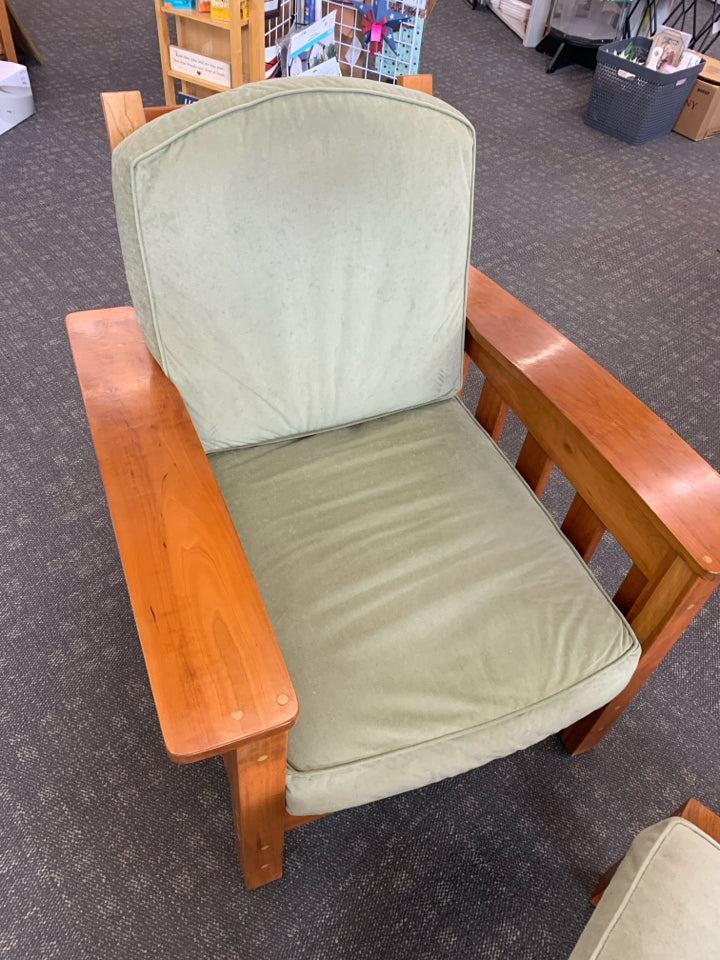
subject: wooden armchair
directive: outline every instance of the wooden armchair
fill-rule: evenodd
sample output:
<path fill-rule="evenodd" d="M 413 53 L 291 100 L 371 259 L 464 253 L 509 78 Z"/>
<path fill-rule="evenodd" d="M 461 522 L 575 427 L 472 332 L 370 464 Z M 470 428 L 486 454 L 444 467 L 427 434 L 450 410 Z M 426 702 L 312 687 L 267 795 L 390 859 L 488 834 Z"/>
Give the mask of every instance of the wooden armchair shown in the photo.
<path fill-rule="evenodd" d="M 460 114 L 430 97 L 362 82 L 291 80 L 242 87 L 145 126 L 141 101 L 105 109 L 140 129 L 113 154 L 119 227 L 135 306 L 69 315 L 69 333 L 166 748 L 178 763 L 223 755 L 231 784 L 238 850 L 250 889 L 281 876 L 284 831 L 335 809 L 420 786 L 528 745 L 558 730 L 572 754 L 596 745 L 715 588 L 720 576 L 720 476 L 663 422 L 581 350 L 468 263 L 474 134 Z M 606 529 L 615 536 L 633 562 L 612 604 L 585 568 Z M 299 154 L 285 176 L 261 168 L 262 147 L 310 125 L 320 150 L 297 139 Z M 539 503 L 553 465 L 562 471 L 577 492 L 559 533 Z M 318 216 L 291 259 L 287 222 L 265 241 L 260 227 L 298 214 L 307 200 L 311 211 L 337 214 L 329 238 Z M 465 352 L 486 376 L 474 423 L 454 397 L 462 378 L 462 320 L 466 311 Z M 528 429 L 514 472 L 494 448 L 511 408 Z M 296 286 L 319 264 L 313 283 L 332 287 L 295 297 Z M 223 178 L 231 157 L 233 190 Z M 370 303 L 356 313 L 367 285 Z M 418 209 L 406 224 L 410 196 Z M 266 208 L 282 195 L 274 218 Z"/>

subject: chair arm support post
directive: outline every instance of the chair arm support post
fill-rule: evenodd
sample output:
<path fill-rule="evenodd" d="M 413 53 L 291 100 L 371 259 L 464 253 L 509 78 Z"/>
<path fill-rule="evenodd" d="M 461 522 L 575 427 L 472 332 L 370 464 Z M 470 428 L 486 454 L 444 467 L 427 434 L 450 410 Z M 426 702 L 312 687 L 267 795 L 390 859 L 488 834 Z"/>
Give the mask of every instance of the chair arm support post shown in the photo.
<path fill-rule="evenodd" d="M 254 889 L 281 876 L 286 819 L 285 800 L 287 753 L 287 730 L 249 741 L 223 756 L 230 783 L 235 827 L 237 851 L 243 870 L 247 889 Z"/>
<path fill-rule="evenodd" d="M 123 140 L 146 122 L 146 117 L 140 91 L 133 91 L 101 92 L 101 100 L 111 151 Z"/>
<path fill-rule="evenodd" d="M 224 752 L 245 742 L 286 730 L 295 722 L 298 708 L 294 689 L 251 570 L 204 451 L 180 396 L 148 351 L 131 307 L 70 314 L 67 326 L 147 669 L 168 753 L 177 762 L 188 762 Z"/>
<path fill-rule="evenodd" d="M 561 732 L 561 739 L 570 753 L 576 755 L 597 745 L 642 687 L 715 589 L 716 584 L 695 576 L 679 558 L 675 558 L 665 570 L 660 572 L 657 578 L 649 583 L 627 616 L 641 644 L 642 652 L 637 668 L 628 685 L 609 703 L 573 724 Z"/>

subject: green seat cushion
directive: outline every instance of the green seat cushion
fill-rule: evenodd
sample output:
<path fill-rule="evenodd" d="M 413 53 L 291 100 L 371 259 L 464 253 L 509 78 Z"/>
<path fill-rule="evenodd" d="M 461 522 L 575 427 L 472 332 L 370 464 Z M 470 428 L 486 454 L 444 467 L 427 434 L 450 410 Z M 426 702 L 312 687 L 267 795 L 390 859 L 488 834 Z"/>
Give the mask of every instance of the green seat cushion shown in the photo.
<path fill-rule="evenodd" d="M 299 697 L 301 716 L 289 735 L 287 807 L 295 815 L 332 811 L 398 793 L 466 770 L 538 741 L 605 703 L 627 684 L 638 660 L 639 646 L 633 634 L 546 512 L 496 447 L 456 398 L 357 425 L 305 438 L 212 454 L 210 460 L 257 579 Z"/>
<path fill-rule="evenodd" d="M 178 388 L 207 451 L 310 433 L 450 397 L 460 388 L 474 180 L 475 134 L 469 121 L 449 105 L 419 92 L 361 79 L 310 76 L 248 84 L 210 97 L 145 125 L 113 151 L 113 181 L 117 218 L 129 287 L 148 346 Z"/>
<path fill-rule="evenodd" d="M 610 883 L 572 953 L 570 960 L 708 960 L 720 957 L 720 845 L 692 823 L 680 818 L 672 817 L 648 828 L 636 837 Z"/>

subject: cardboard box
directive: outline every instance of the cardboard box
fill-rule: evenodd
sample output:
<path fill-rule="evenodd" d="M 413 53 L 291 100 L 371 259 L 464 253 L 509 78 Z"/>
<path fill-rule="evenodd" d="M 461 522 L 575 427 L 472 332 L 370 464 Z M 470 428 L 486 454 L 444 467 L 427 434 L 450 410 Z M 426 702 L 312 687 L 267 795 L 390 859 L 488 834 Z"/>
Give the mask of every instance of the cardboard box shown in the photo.
<path fill-rule="evenodd" d="M 0 60 L 0 135 L 7 131 L 35 113 L 34 103 L 27 70 L 25 66 L 13 62 Z"/>
<path fill-rule="evenodd" d="M 696 141 L 720 134 L 720 61 L 705 55 L 706 63 L 694 85 L 673 129 L 684 136 Z"/>

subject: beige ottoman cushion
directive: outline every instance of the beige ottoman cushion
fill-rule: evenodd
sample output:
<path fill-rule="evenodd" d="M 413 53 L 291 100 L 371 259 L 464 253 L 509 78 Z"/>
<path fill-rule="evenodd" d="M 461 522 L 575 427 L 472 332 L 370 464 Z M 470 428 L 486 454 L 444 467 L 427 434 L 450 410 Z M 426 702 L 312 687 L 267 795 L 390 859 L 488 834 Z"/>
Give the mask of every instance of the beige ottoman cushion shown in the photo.
<path fill-rule="evenodd" d="M 675 816 L 646 829 L 637 836 L 619 867 L 571 955 L 570 960 L 715 960 L 720 957 L 720 845 L 689 821 Z"/>

